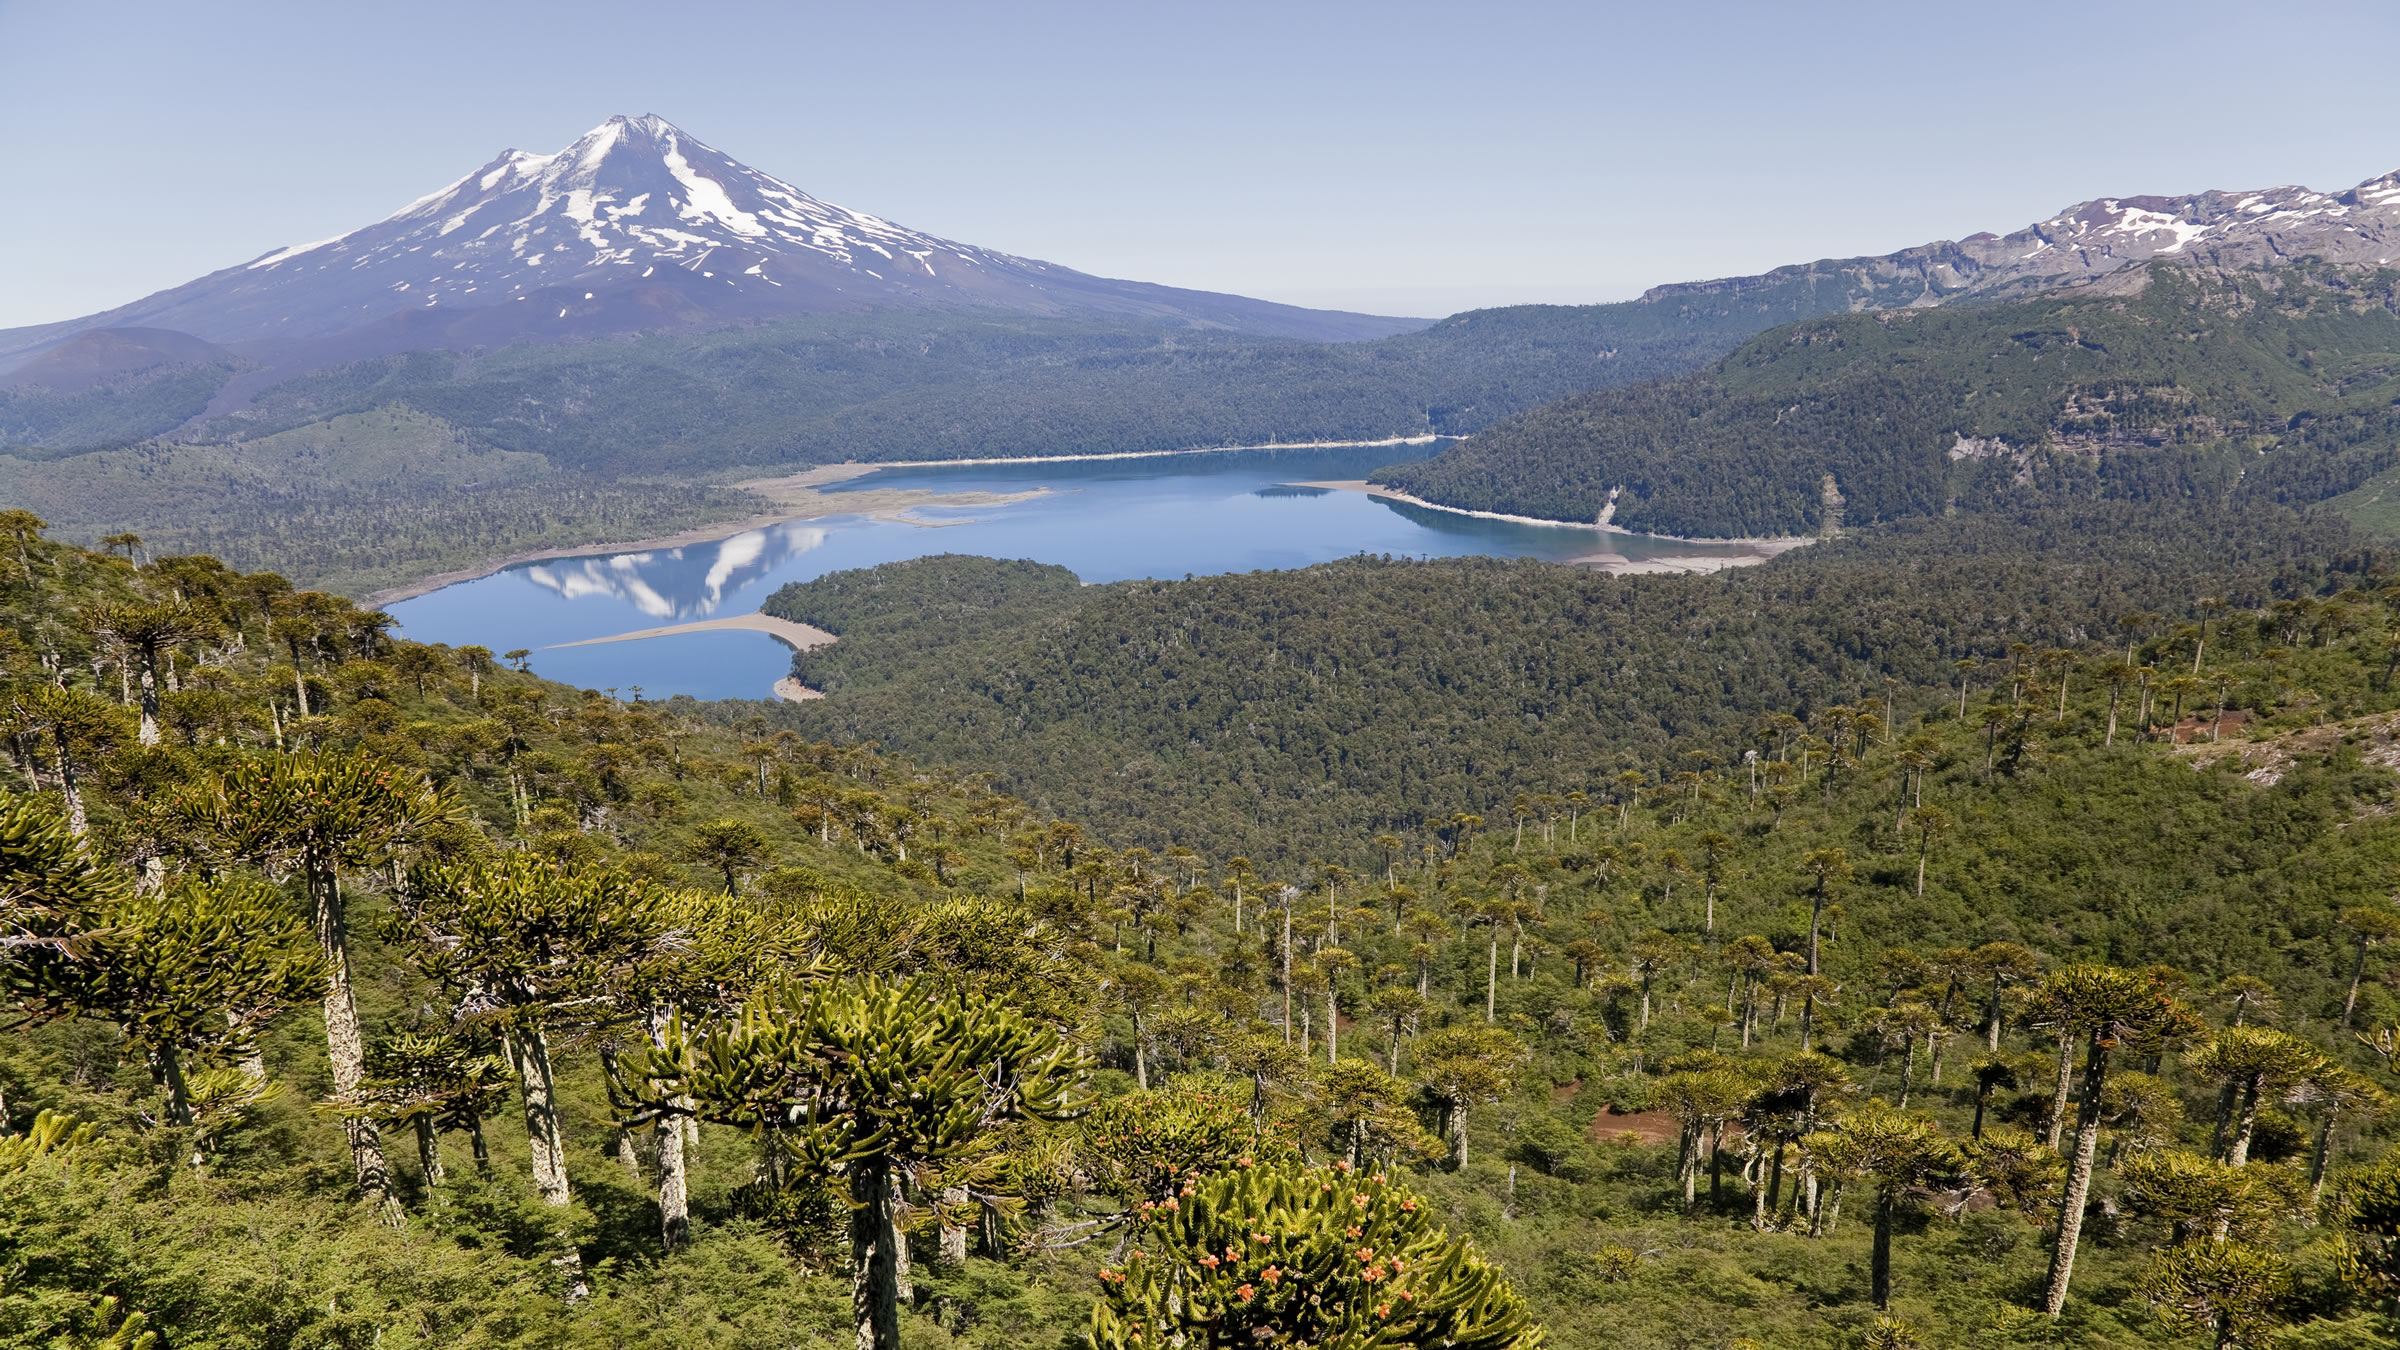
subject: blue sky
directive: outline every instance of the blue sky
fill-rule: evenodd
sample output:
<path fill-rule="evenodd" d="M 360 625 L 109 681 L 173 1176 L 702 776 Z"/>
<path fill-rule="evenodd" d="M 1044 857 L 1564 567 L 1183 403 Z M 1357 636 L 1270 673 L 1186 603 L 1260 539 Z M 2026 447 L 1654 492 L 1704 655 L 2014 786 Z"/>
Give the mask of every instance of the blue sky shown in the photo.
<path fill-rule="evenodd" d="M 2298 183 L 2338 188 L 2400 167 L 2400 86 L 2385 64 L 2400 45 L 2400 5 L 2379 3 L 1659 4 L 841 4 L 290 3 L 0 0 L 0 328 L 93 312 L 267 251 L 364 225 L 512 146 L 548 152 L 613 113 L 652 113 L 816 195 L 920 229 L 1115 276 L 1389 313 L 1441 313 L 1488 303 L 1614 299 L 1649 285 L 2018 227 L 2081 198 Z"/>

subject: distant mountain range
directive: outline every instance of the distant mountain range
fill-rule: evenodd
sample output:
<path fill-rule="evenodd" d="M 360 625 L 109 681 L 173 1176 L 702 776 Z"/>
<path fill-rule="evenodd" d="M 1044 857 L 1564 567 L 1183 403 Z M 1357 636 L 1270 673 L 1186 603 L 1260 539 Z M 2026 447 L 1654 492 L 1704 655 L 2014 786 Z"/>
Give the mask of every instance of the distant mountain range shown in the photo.
<path fill-rule="evenodd" d="M 2138 196 L 2087 201 L 2006 236 L 1982 232 L 1957 241 L 1938 241 L 1889 254 L 1797 264 L 1754 276 L 1662 285 L 1645 293 L 1637 303 L 1685 306 L 1752 304 L 1788 310 L 1790 319 L 1852 310 L 1920 307 L 1966 298 L 2001 299 L 2126 277 L 2132 265 L 2159 258 L 2201 266 L 2245 267 L 2311 257 L 2334 263 L 2384 265 L 2400 258 L 2400 170 L 2334 194 L 2291 185 L 2253 191 L 2211 191 L 2178 197 Z"/>
<path fill-rule="evenodd" d="M 1954 315 L 1969 346 L 2016 321 L 1998 309 L 2136 295 L 2161 263 L 2200 278 L 2210 306 L 2245 293 L 2235 276 L 2299 264 L 2365 278 L 2349 301 L 2338 277 L 2308 281 L 2309 307 L 2381 303 L 2391 288 L 2371 275 L 2400 256 L 2400 173 L 2330 194 L 2297 187 L 2088 201 L 2018 231 L 1653 289 L 1633 302 L 1477 310 L 1428 324 L 1118 281 L 924 234 L 825 202 L 729 158 L 657 117 L 613 118 L 553 155 L 509 152 L 384 220 L 333 240 L 282 249 L 100 315 L 0 333 L 0 494 L 78 538 L 131 529 L 159 543 L 353 588 L 389 585 L 515 550 L 647 537 L 764 509 L 723 485 L 752 470 L 852 460 L 979 458 L 1448 435 L 1476 438 L 1395 482 L 1445 505 L 1587 519 L 1621 487 L 1615 523 L 1682 534 L 1814 529 L 1821 475 L 1835 471 L 1860 523 L 1886 516 L 1859 465 L 1821 463 L 1817 445 L 1875 401 L 1826 402 L 1808 426 L 1777 417 L 1793 400 L 1728 411 L 1706 455 L 1645 382 L 1702 372 L 1772 328 L 1866 311 Z M 2027 428 L 2093 419 L 2083 402 L 2124 399 L 2104 389 L 2062 393 L 2048 373 L 2014 391 L 2073 402 L 1997 431 L 1918 399 L 1917 413 L 2017 448 Z M 2342 353 L 2341 415 L 2397 361 L 2373 324 L 2356 336 L 2307 330 Z M 2250 371 L 2283 391 L 2212 415 L 2227 426 L 2318 405 L 2284 383 L 2314 378 L 2302 353 Z M 1940 484 L 1912 441 L 1889 511 L 1911 510 Z M 2171 383 L 2185 356 L 2164 350 L 2114 363 Z M 2346 455 L 2328 485 L 2382 470 L 2381 458 Z M 1663 438 L 1639 454 L 1612 435 L 1639 422 Z M 1739 373 L 1707 388 L 1748 399 Z M 1626 388 L 1635 405 L 1574 396 Z M 1559 413 L 1481 434 L 1547 404 Z M 1945 371 L 1973 354 L 1941 350 Z"/>
<path fill-rule="evenodd" d="M 1169 321 L 1256 335 L 1331 340 L 1374 338 L 1424 327 L 1427 321 L 1305 309 L 1235 296 L 1117 280 L 933 236 L 824 201 L 736 160 L 656 116 L 612 117 L 553 155 L 513 150 L 375 223 L 327 241 L 285 247 L 99 315 L 0 333 L 0 365 L 17 362 L 91 331 L 144 329 L 186 334 L 270 366 L 314 365 L 381 354 L 720 326 L 800 314 L 951 308 L 1046 316 Z M 124 370 L 127 342 L 73 345 L 55 366 L 68 377 Z"/>

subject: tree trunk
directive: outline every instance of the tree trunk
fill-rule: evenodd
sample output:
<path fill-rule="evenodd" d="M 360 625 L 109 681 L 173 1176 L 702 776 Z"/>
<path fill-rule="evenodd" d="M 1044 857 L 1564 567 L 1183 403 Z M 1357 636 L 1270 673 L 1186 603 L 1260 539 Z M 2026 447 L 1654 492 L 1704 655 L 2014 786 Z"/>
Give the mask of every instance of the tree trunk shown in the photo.
<path fill-rule="evenodd" d="M 964 1185 L 944 1187 L 940 1197 L 944 1212 L 940 1226 L 936 1262 L 937 1268 L 954 1273 L 964 1267 L 967 1254 L 967 1227 L 953 1220 L 953 1214 L 969 1203 L 969 1191 Z"/>
<path fill-rule="evenodd" d="M 1293 1038 L 1292 970 L 1293 950 L 1291 905 L 1287 893 L 1283 905 L 1283 934 L 1281 963 L 1283 1007 L 1283 1031 L 1285 1043 L 1289 1044 Z"/>
<path fill-rule="evenodd" d="M 327 991 L 324 1008 L 329 1063 L 337 1096 L 352 1099 L 363 1076 L 364 1041 L 356 1007 L 347 953 L 345 907 L 335 870 L 321 860 L 308 859 L 303 868 L 313 904 L 315 927 L 327 968 Z M 347 1116 L 343 1123 L 353 1159 L 355 1179 L 361 1193 L 374 1202 L 384 1222 L 396 1225 L 402 1220 L 376 1124 L 365 1116 Z"/>
<path fill-rule="evenodd" d="M 2346 1031 L 2351 1025 L 2369 947 L 2367 940 L 2362 936 L 2346 996 L 2340 1025 Z M 63 765 L 64 756 L 62 751 L 61 760 Z"/>
<path fill-rule="evenodd" d="M 534 1183 L 543 1204 L 561 1208 L 572 1201 L 559 1117 L 555 1100 L 555 1084 L 548 1056 L 546 1035 L 537 1028 L 520 1028 L 507 1041 L 516 1058 Z"/>
<path fill-rule="evenodd" d="M 1338 1062 L 1338 1006 L 1336 992 L 1332 975 L 1328 971 L 1326 1000 L 1328 1033 L 1327 1037 L 1328 1065 Z"/>
<path fill-rule="evenodd" d="M 2045 1142 L 2053 1150 L 2060 1148 L 2063 1136 L 2065 1114 L 2070 1098 L 2073 1067 L 2073 1041 L 2062 1033 L 2057 1078 Z"/>
<path fill-rule="evenodd" d="M 155 649 L 143 648 L 139 653 L 141 659 L 139 744 L 153 746 L 159 743 L 159 695 Z"/>
<path fill-rule="evenodd" d="M 79 840 L 88 837 L 88 817 L 78 785 L 66 730 L 63 725 L 53 724 L 52 728 L 58 776 L 62 795 L 68 810 L 68 823 L 71 834 Z"/>
<path fill-rule="evenodd" d="M 1462 1102 L 1453 1106 L 1449 1112 L 1452 1137 L 1452 1159 L 1454 1170 L 1463 1169 L 1468 1159 L 1468 1143 L 1466 1126 L 1467 1106 Z"/>
<path fill-rule="evenodd" d="M 2227 1164 L 2236 1167 L 2245 1166 L 2255 1129 L 2259 1106 L 2259 1084 L 2255 1079 L 2244 1084 L 2239 1115 L 2236 1120 L 2226 1157 Z"/>
<path fill-rule="evenodd" d="M 611 1151 L 616 1160 L 629 1176 L 637 1180 L 641 1178 L 641 1166 L 632 1132 L 621 1123 L 614 1127 Z M 604 1043 L 598 1051 L 605 1076 L 612 1082 L 618 1079 L 618 1052 L 614 1046 Z"/>
<path fill-rule="evenodd" d="M 895 1249 L 889 1166 L 879 1157 L 850 1162 L 848 1176 L 851 1202 L 849 1229 L 852 1252 L 852 1309 L 856 1350 L 899 1350 L 898 1299 L 898 1264 Z"/>
<path fill-rule="evenodd" d="M 412 1120 L 420 1166 L 429 1192 L 439 1188 L 446 1178 L 446 1170 L 441 1159 L 438 1136 L 431 1113 L 419 1112 Z"/>
<path fill-rule="evenodd" d="M 661 1176 L 659 1190 L 662 1248 L 670 1254 L 685 1245 L 689 1237 L 689 1187 L 684 1134 L 680 1119 L 667 1115 L 656 1122 L 655 1131 L 658 1145 Z"/>
<path fill-rule="evenodd" d="M 564 1208 L 571 1203 L 571 1193 L 546 1037 L 539 1028 L 521 1028 L 505 1040 L 518 1069 L 533 1179 L 540 1199 L 547 1207 Z M 561 1273 L 568 1303 L 578 1302 L 589 1294 L 579 1252 L 562 1230 L 553 1264 Z"/>
<path fill-rule="evenodd" d="M 1496 1021 L 1497 928 L 1495 924 L 1491 933 L 1487 971 L 1487 993 L 1486 1016 L 1487 1025 Z"/>
<path fill-rule="evenodd" d="M 2054 1319 L 2060 1315 L 2066 1300 L 2088 1197 L 2100 1126 L 2100 1118 L 2108 1052 L 2096 1031 L 2089 1039 L 2077 1131 L 2056 1227 L 2057 1235 L 2049 1271 L 2044 1311 Z"/>
<path fill-rule="evenodd" d="M 2313 1210 L 2321 1204 L 2338 1108 L 2329 1102 L 2319 1128 L 2312 1151 L 2309 1175 Z"/>
<path fill-rule="evenodd" d="M 1683 1212 L 1689 1216 L 1696 1208 L 1701 1126 L 1696 1122 L 1684 1124 L 1679 1144 L 1678 1176 L 1681 1181 Z"/>
<path fill-rule="evenodd" d="M 901 1303 L 914 1303 L 914 1293 L 910 1254 L 906 1236 L 899 1217 L 904 1200 L 899 1179 L 895 1175 L 891 1184 L 893 1215 L 890 1231 L 895 1275 L 894 1280 L 895 1300 Z"/>
<path fill-rule="evenodd" d="M 180 1053 L 171 1045 L 161 1045 L 156 1052 L 158 1066 L 167 1092 L 166 1111 L 169 1124 L 188 1128 L 195 1123 L 189 1097 L 188 1085 L 182 1070 Z"/>
<path fill-rule="evenodd" d="M 1871 1252 L 1871 1299 L 1877 1310 L 1888 1310 L 1890 1299 L 1891 1244 L 1894 1214 L 1897 1203 L 1895 1194 L 1890 1188 L 1879 1186 L 1877 1190 L 1874 1231 Z"/>

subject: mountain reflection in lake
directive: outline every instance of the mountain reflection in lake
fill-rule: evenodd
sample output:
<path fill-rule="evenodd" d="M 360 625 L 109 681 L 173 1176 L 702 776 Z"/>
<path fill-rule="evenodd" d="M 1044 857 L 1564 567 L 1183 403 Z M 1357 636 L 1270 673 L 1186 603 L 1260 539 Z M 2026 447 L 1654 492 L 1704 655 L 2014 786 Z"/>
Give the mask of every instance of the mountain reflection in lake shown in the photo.
<path fill-rule="evenodd" d="M 939 492 L 1051 492 L 1006 506 L 912 508 L 914 523 L 853 515 L 780 525 L 680 548 L 556 560 L 515 567 L 391 606 L 407 636 L 422 641 L 532 649 L 536 672 L 585 687 L 643 691 L 643 696 L 760 697 L 790 668 L 787 649 L 759 632 L 717 632 L 550 650 L 554 644 L 751 611 L 780 584 L 938 552 L 1060 563 L 1090 583 L 1301 567 L 1360 553 L 1423 557 L 1475 554 L 1572 559 L 1604 550 L 1634 558 L 1711 549 L 1577 528 L 1528 525 L 1415 507 L 1344 491 L 1291 485 L 1359 480 L 1383 464 L 1421 456 L 1428 447 L 1386 446 L 1323 450 L 1243 451 L 1139 459 L 885 469 L 829 488 L 829 493 L 889 487 Z"/>
<path fill-rule="evenodd" d="M 820 525 L 793 522 L 744 532 L 725 539 L 671 549 L 536 563 L 520 569 L 524 580 L 565 600 L 611 596 L 649 618 L 686 621 L 716 616 L 729 596 L 793 558 L 824 545 L 829 533 Z"/>

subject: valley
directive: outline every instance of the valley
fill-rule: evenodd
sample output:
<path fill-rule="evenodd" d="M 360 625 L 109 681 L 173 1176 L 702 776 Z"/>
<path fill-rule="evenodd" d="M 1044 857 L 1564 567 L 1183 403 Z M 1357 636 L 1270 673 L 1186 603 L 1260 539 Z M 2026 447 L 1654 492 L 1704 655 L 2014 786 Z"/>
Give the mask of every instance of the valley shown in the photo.
<path fill-rule="evenodd" d="M 2392 1350 L 2400 1325 L 2400 181 L 2094 197 L 2014 229 L 1650 287 L 1633 300 L 1392 317 L 1100 275 L 841 207 L 646 114 L 611 117 L 551 153 L 509 148 L 377 221 L 78 316 L 0 331 L 0 1308 L 0 1350 L 1199 1350 Z M 1278 232 L 1341 176 L 1304 90 L 1273 85 L 1277 150 L 1311 159 L 1306 189 L 1248 199 L 1250 168 L 1105 163 L 1168 143 L 1176 115 L 1015 71 L 977 119 L 1074 97 L 1072 175 L 1173 176 L 1186 249 L 1274 249 L 1295 295 L 1351 246 Z M 1440 177 L 1403 129 L 1422 194 L 1362 196 L 1418 233 L 1408 272 L 1551 276 L 1585 238 L 1472 200 L 1523 141 L 1551 177 L 1616 181 L 1516 115 Z M 1613 209 L 1703 236 L 1800 216 L 1735 175 Z M 825 166 L 845 137 L 908 154 L 899 82 L 855 108 L 791 100 Z M 1430 97 L 1351 99 L 1341 113 L 1394 129 L 1448 109 L 1448 71 Z M 1617 116 L 1577 151 L 1630 157 L 1662 134 Z M 974 207 L 1049 201 L 1031 180 Z"/>

